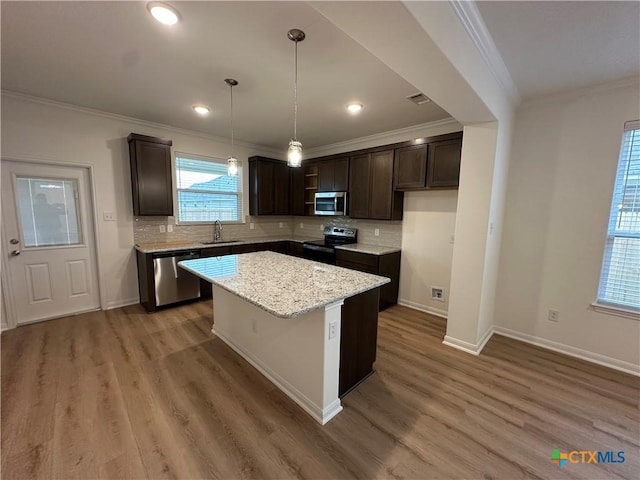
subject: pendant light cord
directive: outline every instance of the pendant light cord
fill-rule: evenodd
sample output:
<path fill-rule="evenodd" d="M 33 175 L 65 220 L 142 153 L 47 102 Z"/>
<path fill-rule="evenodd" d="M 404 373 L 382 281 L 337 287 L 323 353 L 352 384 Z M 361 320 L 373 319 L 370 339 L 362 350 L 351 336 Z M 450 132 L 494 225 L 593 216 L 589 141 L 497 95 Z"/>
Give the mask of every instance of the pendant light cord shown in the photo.
<path fill-rule="evenodd" d="M 298 56 L 297 54 L 298 42 L 296 39 L 295 44 L 295 64 L 294 87 L 294 140 L 298 141 L 297 140 L 297 111 L 298 107 L 297 102 L 297 66 Z"/>
<path fill-rule="evenodd" d="M 230 85 L 230 104 L 231 116 L 230 114 L 231 120 L 231 155 L 234 159 L 235 158 L 234 151 L 234 135 L 233 114 L 233 85 Z"/>

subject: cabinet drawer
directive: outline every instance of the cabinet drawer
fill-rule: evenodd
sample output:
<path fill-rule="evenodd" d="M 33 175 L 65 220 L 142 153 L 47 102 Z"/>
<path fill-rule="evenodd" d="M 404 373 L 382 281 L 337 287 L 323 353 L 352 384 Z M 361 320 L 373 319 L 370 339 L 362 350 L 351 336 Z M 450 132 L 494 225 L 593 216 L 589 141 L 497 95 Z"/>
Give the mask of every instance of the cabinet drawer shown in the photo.
<path fill-rule="evenodd" d="M 347 268 L 366 273 L 377 274 L 378 270 L 377 266 L 361 264 L 362 263 L 356 263 L 343 260 L 336 260 L 336 266 Z"/>
<path fill-rule="evenodd" d="M 378 266 L 378 256 L 369 254 L 356 252 L 348 251 L 337 249 L 336 252 L 336 261 L 339 262 L 343 261 L 351 263 L 362 264 L 362 265 L 375 267 L 376 271 Z"/>

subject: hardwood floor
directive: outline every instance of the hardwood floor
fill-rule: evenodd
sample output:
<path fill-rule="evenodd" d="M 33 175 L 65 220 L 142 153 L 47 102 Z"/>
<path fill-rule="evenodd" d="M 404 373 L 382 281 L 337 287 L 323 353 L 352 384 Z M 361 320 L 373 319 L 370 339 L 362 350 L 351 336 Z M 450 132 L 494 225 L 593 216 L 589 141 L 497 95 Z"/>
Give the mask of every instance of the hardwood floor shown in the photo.
<path fill-rule="evenodd" d="M 381 312 L 376 373 L 343 399 L 344 411 L 323 428 L 210 332 L 212 308 L 209 300 L 147 315 L 139 306 L 75 316 L 19 328 L 2 334 L 2 479 L 185 478 L 441 478 L 636 478 L 640 469 L 639 378 L 495 335 L 478 358 L 442 345 L 446 321 L 401 306 Z M 550 460 L 554 448 L 562 451 L 624 451 L 624 463 L 568 463 L 561 468 Z"/>

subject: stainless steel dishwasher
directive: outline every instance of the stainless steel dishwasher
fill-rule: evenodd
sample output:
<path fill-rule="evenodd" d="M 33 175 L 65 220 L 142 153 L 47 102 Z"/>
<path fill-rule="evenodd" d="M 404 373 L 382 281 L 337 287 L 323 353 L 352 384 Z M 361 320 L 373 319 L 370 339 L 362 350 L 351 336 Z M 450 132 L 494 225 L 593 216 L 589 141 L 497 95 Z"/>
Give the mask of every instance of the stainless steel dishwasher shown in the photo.
<path fill-rule="evenodd" d="M 200 257 L 198 250 L 192 252 L 177 252 L 162 254 L 154 254 L 153 260 L 156 306 L 161 306 L 200 297 L 200 282 L 199 278 L 183 269 L 176 264 L 183 260 L 188 260 Z"/>

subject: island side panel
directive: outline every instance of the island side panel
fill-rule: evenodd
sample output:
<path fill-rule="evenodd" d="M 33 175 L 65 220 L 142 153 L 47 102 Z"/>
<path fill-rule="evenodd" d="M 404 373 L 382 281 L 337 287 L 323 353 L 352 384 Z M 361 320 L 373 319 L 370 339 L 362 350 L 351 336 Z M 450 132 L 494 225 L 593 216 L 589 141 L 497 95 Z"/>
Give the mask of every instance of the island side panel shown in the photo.
<path fill-rule="evenodd" d="M 321 424 L 325 423 L 342 410 L 338 393 L 339 364 L 340 360 L 341 301 L 292 318 L 277 317 L 251 304 L 237 296 L 214 284 L 213 288 L 214 308 L 214 323 L 212 332 L 248 361 Z M 336 323 L 335 337 L 329 339 L 330 323 Z"/>
<path fill-rule="evenodd" d="M 376 288 L 345 299 L 342 309 L 342 323 L 340 361 L 339 395 L 341 398 L 349 392 L 365 379 L 373 373 L 373 365 L 376 358 L 378 319 L 378 307 L 380 288 Z"/>

